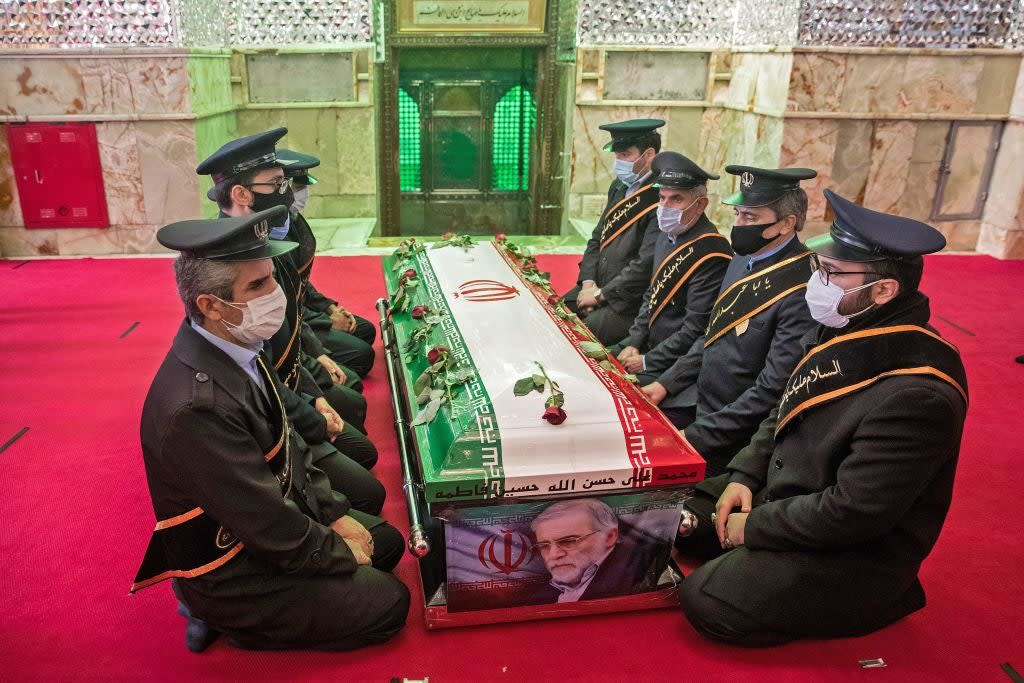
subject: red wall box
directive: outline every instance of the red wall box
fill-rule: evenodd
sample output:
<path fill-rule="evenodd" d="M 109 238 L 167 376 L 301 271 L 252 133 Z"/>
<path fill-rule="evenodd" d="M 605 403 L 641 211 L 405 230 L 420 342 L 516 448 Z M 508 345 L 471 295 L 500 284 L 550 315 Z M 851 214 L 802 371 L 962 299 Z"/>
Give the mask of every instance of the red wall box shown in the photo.
<path fill-rule="evenodd" d="M 25 227 L 31 228 L 110 227 L 94 123 L 27 123 L 6 125 L 7 133 Z"/>

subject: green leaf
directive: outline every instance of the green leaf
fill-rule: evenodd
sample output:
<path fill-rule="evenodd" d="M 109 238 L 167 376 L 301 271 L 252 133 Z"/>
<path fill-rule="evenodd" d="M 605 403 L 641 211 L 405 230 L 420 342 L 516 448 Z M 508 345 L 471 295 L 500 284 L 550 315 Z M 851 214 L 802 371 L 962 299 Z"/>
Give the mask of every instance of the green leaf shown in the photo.
<path fill-rule="evenodd" d="M 580 347 L 588 357 L 598 360 L 602 360 L 608 358 L 608 353 L 604 346 L 599 342 L 584 341 L 580 343 Z"/>
<path fill-rule="evenodd" d="M 518 380 L 517 380 L 514 386 L 514 396 L 524 396 L 530 393 L 535 389 L 532 375 Z"/>
<path fill-rule="evenodd" d="M 449 383 L 453 385 L 465 383 L 475 376 L 473 369 L 467 366 L 461 366 L 449 374 Z"/>
<path fill-rule="evenodd" d="M 429 369 L 423 372 L 414 382 L 414 392 L 417 396 L 423 392 L 423 391 L 431 386 L 433 377 Z"/>
<path fill-rule="evenodd" d="M 546 384 L 546 380 L 543 375 L 535 374 L 531 376 L 535 387 L 539 387 L 543 388 Z"/>
<path fill-rule="evenodd" d="M 560 393 L 553 393 L 545 402 L 545 407 L 560 407 L 564 406 L 564 395 Z"/>
<path fill-rule="evenodd" d="M 615 373 L 619 373 L 617 369 L 608 359 L 600 361 L 600 367 L 606 371 Z"/>
<path fill-rule="evenodd" d="M 427 403 L 432 397 L 432 393 L 428 387 L 422 390 L 416 397 L 416 403 L 421 406 Z"/>
<path fill-rule="evenodd" d="M 446 392 L 442 389 L 431 389 L 429 396 L 430 400 L 438 399 L 444 396 Z"/>
<path fill-rule="evenodd" d="M 635 384 L 639 384 L 638 377 L 634 374 L 625 374 L 621 376 L 623 377 L 628 381 Z"/>
<path fill-rule="evenodd" d="M 415 417 L 411 424 L 413 426 L 427 424 L 433 421 L 437 414 L 442 403 L 441 397 L 430 401 Z"/>

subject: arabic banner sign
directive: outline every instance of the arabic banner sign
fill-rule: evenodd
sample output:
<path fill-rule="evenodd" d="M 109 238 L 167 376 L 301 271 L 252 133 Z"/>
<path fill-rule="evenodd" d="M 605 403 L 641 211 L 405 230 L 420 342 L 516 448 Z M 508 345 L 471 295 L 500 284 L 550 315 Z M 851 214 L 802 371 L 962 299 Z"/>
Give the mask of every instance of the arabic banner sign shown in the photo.
<path fill-rule="evenodd" d="M 400 32 L 458 33 L 462 32 L 485 33 L 539 33 L 544 31 L 546 0 L 401 0 L 398 9 L 398 28 Z"/>
<path fill-rule="evenodd" d="M 459 509 L 446 516 L 447 608 L 449 612 L 585 601 L 647 592 L 670 585 L 674 579 L 666 570 L 685 492 L 679 490 L 597 497 L 589 497 L 478 508 Z"/>

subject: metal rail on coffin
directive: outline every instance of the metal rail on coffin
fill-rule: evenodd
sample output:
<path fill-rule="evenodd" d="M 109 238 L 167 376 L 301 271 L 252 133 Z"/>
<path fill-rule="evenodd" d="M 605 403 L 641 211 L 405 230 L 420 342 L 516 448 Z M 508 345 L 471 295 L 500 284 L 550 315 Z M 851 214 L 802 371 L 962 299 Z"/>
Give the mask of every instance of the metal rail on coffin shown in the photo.
<path fill-rule="evenodd" d="M 674 606 L 679 575 L 669 556 L 683 500 L 704 474 L 704 463 L 655 406 L 629 381 L 613 358 L 602 367 L 586 329 L 555 309 L 536 274 L 525 272 L 519 252 L 494 241 L 460 247 L 454 245 L 384 258 L 385 277 L 391 299 L 402 288 L 408 299 L 395 311 L 387 298 L 377 301 L 410 521 L 409 550 L 419 559 L 427 627 L 437 628 Z M 421 375 L 433 366 L 441 406 L 433 420 L 413 425 L 431 394 Z M 565 422 L 553 425 L 541 418 L 552 387 L 543 380 L 553 381 L 564 398 Z M 537 390 L 519 396 L 515 384 L 536 375 Z M 448 362 L 428 361 L 429 352 L 442 346 Z M 415 331 L 424 341 L 409 344 Z"/>

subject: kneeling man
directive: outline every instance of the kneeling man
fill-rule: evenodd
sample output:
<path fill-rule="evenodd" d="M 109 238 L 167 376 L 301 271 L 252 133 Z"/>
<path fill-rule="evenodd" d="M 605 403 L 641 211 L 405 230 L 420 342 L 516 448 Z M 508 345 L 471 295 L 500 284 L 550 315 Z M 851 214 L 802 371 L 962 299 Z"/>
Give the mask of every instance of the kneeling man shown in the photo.
<path fill-rule="evenodd" d="M 240 217 L 177 223 L 159 230 L 159 243 L 182 252 L 175 264 L 178 291 L 188 314 L 153 382 L 142 411 L 141 440 L 150 493 L 158 521 L 132 591 L 172 578 L 186 615 L 224 633 L 239 647 L 268 649 L 303 648 L 342 650 L 388 640 L 404 625 L 409 605 L 408 589 L 389 573 L 404 552 L 400 534 L 380 518 L 352 509 L 346 497 L 333 491 L 327 477 L 312 465 L 310 449 L 289 423 L 280 381 L 256 339 L 268 340 L 283 323 L 285 297 L 273 276 L 273 258 L 297 247 L 294 242 L 268 241 L 271 223 L 284 217 L 283 206 Z M 208 645 L 187 641 L 192 650 Z"/>
<path fill-rule="evenodd" d="M 966 375 L 958 352 L 929 326 L 929 301 L 918 289 L 923 269 L 922 255 L 940 250 L 946 243 L 940 232 L 922 223 L 865 209 L 826 190 L 835 217 L 828 241 L 816 250 L 805 294 L 811 314 L 821 325 L 804 336 L 802 357 L 789 379 L 778 404 L 746 447 L 733 458 L 726 474 L 702 482 L 687 507 L 697 520 L 694 533 L 676 544 L 684 554 L 717 555 L 685 579 L 679 597 L 685 614 L 697 630 L 708 637 L 744 646 L 766 646 L 800 638 L 855 636 L 877 630 L 925 606 L 925 595 L 916 574 L 935 543 L 949 507 L 967 403 Z"/>

